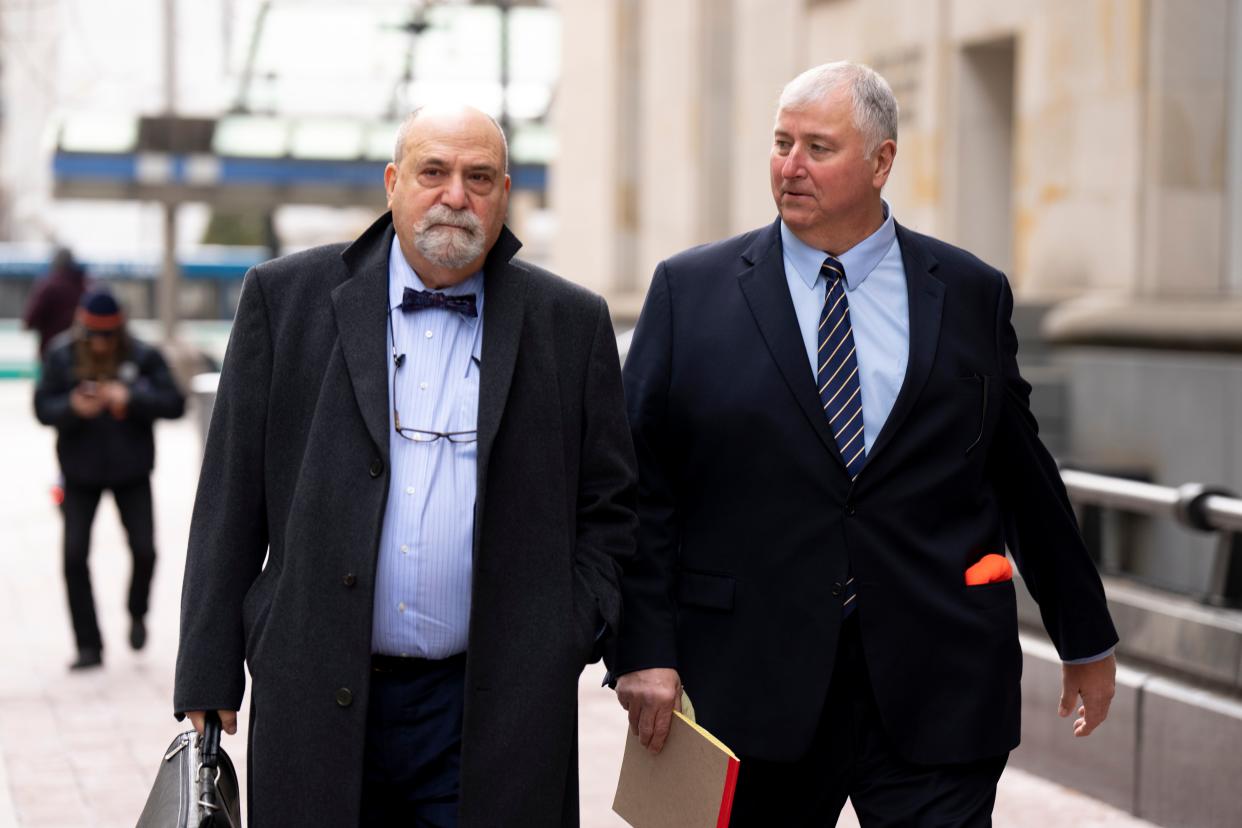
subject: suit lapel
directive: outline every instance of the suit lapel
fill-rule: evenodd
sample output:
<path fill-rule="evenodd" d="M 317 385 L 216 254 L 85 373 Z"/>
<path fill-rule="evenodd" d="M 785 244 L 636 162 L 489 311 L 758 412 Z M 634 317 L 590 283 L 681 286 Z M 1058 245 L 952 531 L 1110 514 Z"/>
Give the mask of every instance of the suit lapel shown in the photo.
<path fill-rule="evenodd" d="M 932 274 L 938 263 L 918 240 L 898 223 L 896 229 L 906 275 L 909 312 L 909 354 L 906 373 L 897 398 L 889 415 L 867 458 L 867 466 L 890 443 L 910 413 L 929 376 L 934 359 L 939 338 L 945 285 Z"/>
<path fill-rule="evenodd" d="M 502 420 L 517 357 L 524 313 L 524 295 L 527 283 L 525 271 L 510 262 L 522 243 L 505 227 L 484 264 L 483 336 L 481 356 L 477 432 L 478 441 L 475 550 L 477 556 L 480 541 L 478 529 L 483 512 L 490 457 Z"/>
<path fill-rule="evenodd" d="M 743 259 L 751 266 L 738 275 L 739 286 L 768 348 L 794 398 L 825 447 L 844 471 L 845 467 L 819 400 L 785 276 L 778 221 L 759 234 L 754 243 L 743 254 Z"/>
<path fill-rule="evenodd" d="M 356 400 L 369 433 L 387 463 L 389 454 L 388 381 L 386 343 L 388 296 L 388 259 L 393 237 L 391 214 L 385 214 L 341 254 L 351 275 L 332 291 L 338 336 Z"/>

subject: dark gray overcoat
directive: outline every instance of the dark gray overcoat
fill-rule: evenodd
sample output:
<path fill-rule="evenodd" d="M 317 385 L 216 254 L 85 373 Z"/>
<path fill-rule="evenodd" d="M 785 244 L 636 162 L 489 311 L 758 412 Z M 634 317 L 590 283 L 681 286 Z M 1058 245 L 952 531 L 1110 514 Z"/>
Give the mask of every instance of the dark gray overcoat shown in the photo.
<path fill-rule="evenodd" d="M 386 333 L 388 258 L 394 229 L 387 214 L 351 245 L 317 248 L 256 266 L 245 280 L 215 402 L 190 533 L 174 699 L 175 711 L 239 708 L 244 693 L 244 658 L 252 683 L 249 753 L 249 813 L 252 826 L 349 826 L 358 824 L 368 688 L 374 575 L 389 480 L 389 432 Z M 594 654 L 600 622 L 618 626 L 620 562 L 634 550 L 634 458 L 625 417 L 615 340 L 604 300 L 513 256 L 520 243 L 506 228 L 486 260 L 478 430 L 478 481 L 475 514 L 473 595 L 467 659 L 460 818 L 462 828 L 577 826 L 576 682 L 583 666 Z"/>

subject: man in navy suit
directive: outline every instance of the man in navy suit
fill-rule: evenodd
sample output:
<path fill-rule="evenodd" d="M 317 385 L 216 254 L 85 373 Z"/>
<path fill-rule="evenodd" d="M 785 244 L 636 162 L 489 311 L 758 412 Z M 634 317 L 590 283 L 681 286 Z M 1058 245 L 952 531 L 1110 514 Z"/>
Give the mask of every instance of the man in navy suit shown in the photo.
<path fill-rule="evenodd" d="M 1098 575 L 1088 558 L 1055 463 L 1040 442 L 1016 359 L 1012 293 L 1004 275 L 968 253 L 898 225 L 881 194 L 896 153 L 897 104 L 887 83 L 867 66 L 839 62 L 812 69 L 790 82 L 780 98 L 771 153 L 771 184 L 780 219 L 766 227 L 678 254 L 657 267 L 624 370 L 627 404 L 640 465 L 640 553 L 624 575 L 624 621 L 610 665 L 632 725 L 653 752 L 661 749 L 683 680 L 701 722 L 742 757 L 732 825 L 833 825 L 848 796 L 864 825 L 989 825 L 997 781 L 1019 737 L 1021 659 L 1012 579 L 972 584 L 965 573 L 987 555 L 1012 553 L 1065 665 L 1060 715 L 1077 711 L 1074 733 L 1085 737 L 1105 718 L 1114 689 L 1116 637 Z"/>

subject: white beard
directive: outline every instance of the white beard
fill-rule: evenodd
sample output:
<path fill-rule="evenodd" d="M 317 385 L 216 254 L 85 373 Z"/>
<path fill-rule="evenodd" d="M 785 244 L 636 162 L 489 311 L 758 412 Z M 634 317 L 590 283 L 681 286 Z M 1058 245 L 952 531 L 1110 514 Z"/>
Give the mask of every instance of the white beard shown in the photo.
<path fill-rule="evenodd" d="M 437 266 L 452 269 L 459 269 L 478 259 L 484 252 L 485 239 L 482 225 L 477 216 L 466 209 L 455 211 L 443 205 L 436 205 L 429 210 L 415 227 L 415 246 L 426 259 Z"/>

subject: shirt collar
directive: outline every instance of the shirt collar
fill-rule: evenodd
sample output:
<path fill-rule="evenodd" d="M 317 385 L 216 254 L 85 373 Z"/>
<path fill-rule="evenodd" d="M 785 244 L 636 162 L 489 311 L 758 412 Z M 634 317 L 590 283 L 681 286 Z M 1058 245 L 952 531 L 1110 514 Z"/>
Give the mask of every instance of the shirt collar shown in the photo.
<path fill-rule="evenodd" d="M 398 239 L 394 234 L 389 257 L 389 309 L 396 309 L 400 307 L 406 286 L 419 291 L 428 290 L 418 275 L 409 264 L 400 248 Z M 482 311 L 483 291 L 483 273 L 480 269 L 462 282 L 444 289 L 433 291 L 449 295 L 472 293 L 476 294 L 476 308 L 481 316 Z"/>
<path fill-rule="evenodd" d="M 885 220 L 876 231 L 838 257 L 845 269 L 847 285 L 850 290 L 857 289 L 883 259 L 896 239 L 895 222 L 889 204 L 882 199 Z M 797 237 L 782 220 L 780 226 L 784 256 L 808 287 L 813 287 L 819 276 L 821 266 L 827 254 L 807 244 Z"/>

